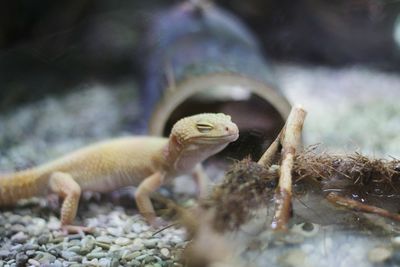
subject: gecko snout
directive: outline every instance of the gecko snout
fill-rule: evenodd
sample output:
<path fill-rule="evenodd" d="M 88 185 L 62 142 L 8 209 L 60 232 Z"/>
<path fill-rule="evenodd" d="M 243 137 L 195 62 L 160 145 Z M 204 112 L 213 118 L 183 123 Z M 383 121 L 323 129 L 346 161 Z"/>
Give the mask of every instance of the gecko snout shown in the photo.
<path fill-rule="evenodd" d="M 239 132 L 237 125 L 236 127 L 236 124 L 231 123 L 233 124 L 227 125 L 225 127 L 225 131 L 227 134 L 228 135 L 238 135 L 238 131 Z"/>

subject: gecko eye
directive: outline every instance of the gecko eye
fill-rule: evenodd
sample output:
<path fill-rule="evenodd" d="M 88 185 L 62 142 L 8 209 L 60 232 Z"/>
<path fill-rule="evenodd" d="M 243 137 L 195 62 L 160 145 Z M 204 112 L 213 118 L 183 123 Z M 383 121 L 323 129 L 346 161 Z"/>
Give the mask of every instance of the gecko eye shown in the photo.
<path fill-rule="evenodd" d="M 210 131 L 214 128 L 212 124 L 206 123 L 197 123 L 196 126 L 197 130 L 202 133 L 205 133 Z"/>

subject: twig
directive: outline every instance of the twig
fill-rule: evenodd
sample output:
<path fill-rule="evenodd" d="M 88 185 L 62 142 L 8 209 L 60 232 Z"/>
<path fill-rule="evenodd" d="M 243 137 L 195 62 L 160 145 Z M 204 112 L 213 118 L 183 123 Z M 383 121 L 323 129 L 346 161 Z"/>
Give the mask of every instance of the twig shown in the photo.
<path fill-rule="evenodd" d="M 306 114 L 306 112 L 300 105 L 292 108 L 281 136 L 280 141 L 282 145 L 282 159 L 279 182 L 276 194 L 275 192 L 276 206 L 275 215 L 272 222 L 272 228 L 275 230 L 287 230 L 287 223 L 290 217 L 291 212 L 292 180 L 292 171 L 294 163 L 294 158 L 297 148 L 301 142 L 301 133 Z"/>
<path fill-rule="evenodd" d="M 396 221 L 400 221 L 400 215 L 398 214 L 392 213 L 388 210 L 377 207 L 374 206 L 361 203 L 355 200 L 340 196 L 337 193 L 331 192 L 326 197 L 328 201 L 337 205 L 343 206 L 343 207 L 357 211 L 374 214 L 376 214 L 383 217 L 389 218 Z"/>
<path fill-rule="evenodd" d="M 274 158 L 277 153 L 280 146 L 280 141 L 282 134 L 285 130 L 285 125 L 278 135 L 276 139 L 275 139 L 264 153 L 257 163 L 264 166 L 269 167 L 273 162 Z"/>

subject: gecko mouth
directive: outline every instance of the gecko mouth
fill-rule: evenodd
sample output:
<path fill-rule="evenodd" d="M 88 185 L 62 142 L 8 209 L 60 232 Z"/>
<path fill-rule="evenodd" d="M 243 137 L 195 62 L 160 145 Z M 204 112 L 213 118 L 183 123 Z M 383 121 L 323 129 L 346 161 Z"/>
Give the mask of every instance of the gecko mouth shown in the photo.
<path fill-rule="evenodd" d="M 239 134 L 227 134 L 229 135 L 213 136 L 204 136 L 198 137 L 198 141 L 204 143 L 211 143 L 209 144 L 215 143 L 232 142 L 237 140 L 239 136 Z"/>

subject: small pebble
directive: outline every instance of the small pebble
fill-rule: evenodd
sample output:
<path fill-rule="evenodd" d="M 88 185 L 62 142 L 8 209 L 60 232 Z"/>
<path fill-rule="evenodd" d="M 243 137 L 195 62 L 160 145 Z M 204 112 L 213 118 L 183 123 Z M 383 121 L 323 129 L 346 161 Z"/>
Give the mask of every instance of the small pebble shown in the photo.
<path fill-rule="evenodd" d="M 36 251 L 34 250 L 28 250 L 24 253 L 29 257 L 33 257 L 36 253 Z"/>
<path fill-rule="evenodd" d="M 71 259 L 75 256 L 78 255 L 74 252 L 73 252 L 65 250 L 66 251 L 62 251 L 61 253 L 61 257 L 65 259 L 65 260 L 72 261 Z"/>
<path fill-rule="evenodd" d="M 11 241 L 14 243 L 25 243 L 27 241 L 28 237 L 24 232 L 18 232 L 18 233 L 14 235 L 11 237 Z"/>
<path fill-rule="evenodd" d="M 98 242 L 94 243 L 99 247 L 103 249 L 109 250 L 111 246 L 111 245 L 107 243 Z"/>
<path fill-rule="evenodd" d="M 138 238 L 137 238 L 133 240 L 133 245 L 138 247 L 142 247 L 144 246 L 143 241 L 142 239 Z"/>
<path fill-rule="evenodd" d="M 395 247 L 400 247 L 400 236 L 395 236 L 397 237 L 393 237 L 391 241 L 392 241 L 393 245 L 397 246 Z"/>
<path fill-rule="evenodd" d="M 16 266 L 21 267 L 26 265 L 24 264 L 26 264 L 28 260 L 28 256 L 23 253 L 18 253 L 16 256 Z"/>
<path fill-rule="evenodd" d="M 40 247 L 36 244 L 26 244 L 23 246 L 23 250 L 36 250 Z"/>
<path fill-rule="evenodd" d="M 381 263 L 387 260 L 392 257 L 393 253 L 393 250 L 389 248 L 383 247 L 378 247 L 371 249 L 368 253 L 368 259 L 370 262 L 377 263 Z"/>
<path fill-rule="evenodd" d="M 122 258 L 128 261 L 132 260 L 140 256 L 142 254 L 138 251 L 131 253 L 123 256 Z"/>
<path fill-rule="evenodd" d="M 10 251 L 8 250 L 0 250 L 0 258 L 6 258 L 10 255 L 11 255 Z"/>
<path fill-rule="evenodd" d="M 95 240 L 93 236 L 87 236 L 81 240 L 81 251 L 79 251 L 83 254 L 86 254 L 93 250 L 93 248 L 95 244 Z"/>
<path fill-rule="evenodd" d="M 67 249 L 67 250 L 72 252 L 79 253 L 81 250 L 81 246 L 72 246 Z"/>
<path fill-rule="evenodd" d="M 56 259 L 57 258 L 53 255 L 49 253 L 45 252 L 39 252 L 35 258 L 40 264 L 46 264 L 53 263 Z"/>
<path fill-rule="evenodd" d="M 161 248 L 160 252 L 163 258 L 165 259 L 169 259 L 170 257 L 170 253 L 169 249 L 165 248 Z"/>
<path fill-rule="evenodd" d="M 122 235 L 123 233 L 123 229 L 121 228 L 113 228 L 109 227 L 111 228 L 107 228 L 107 232 L 113 236 L 117 237 Z"/>
<path fill-rule="evenodd" d="M 132 226 L 132 231 L 135 233 L 141 233 L 142 231 L 142 227 L 140 223 L 133 223 Z"/>
<path fill-rule="evenodd" d="M 109 244 L 113 243 L 114 239 L 113 237 L 109 236 L 100 236 L 96 238 L 96 241 Z"/>
<path fill-rule="evenodd" d="M 125 246 L 131 243 L 131 240 L 127 238 L 122 237 L 118 237 L 118 238 L 114 240 L 114 243 L 121 246 Z"/>
<path fill-rule="evenodd" d="M 34 259 L 29 259 L 28 262 L 28 264 L 35 266 L 40 266 L 40 263 Z"/>
<path fill-rule="evenodd" d="M 37 241 L 39 245 L 44 245 L 48 243 L 50 239 L 50 236 L 48 235 L 40 235 Z"/>
<path fill-rule="evenodd" d="M 104 258 L 108 256 L 108 253 L 104 252 L 97 252 L 93 253 L 90 253 L 86 255 L 87 259 L 91 260 L 94 259 Z"/>
<path fill-rule="evenodd" d="M 20 224 L 15 224 L 11 226 L 10 229 L 13 233 L 24 232 L 25 232 L 25 226 L 24 226 Z"/>
<path fill-rule="evenodd" d="M 137 260 L 134 260 L 130 261 L 128 265 L 131 266 L 135 267 L 142 266 L 141 262 Z"/>
<path fill-rule="evenodd" d="M 156 247 L 158 241 L 159 240 L 154 238 L 152 239 L 147 239 L 143 241 L 144 246 L 147 248 L 152 248 Z"/>
<path fill-rule="evenodd" d="M 110 266 L 111 260 L 107 258 L 101 258 L 98 263 L 100 267 L 106 267 Z"/>

